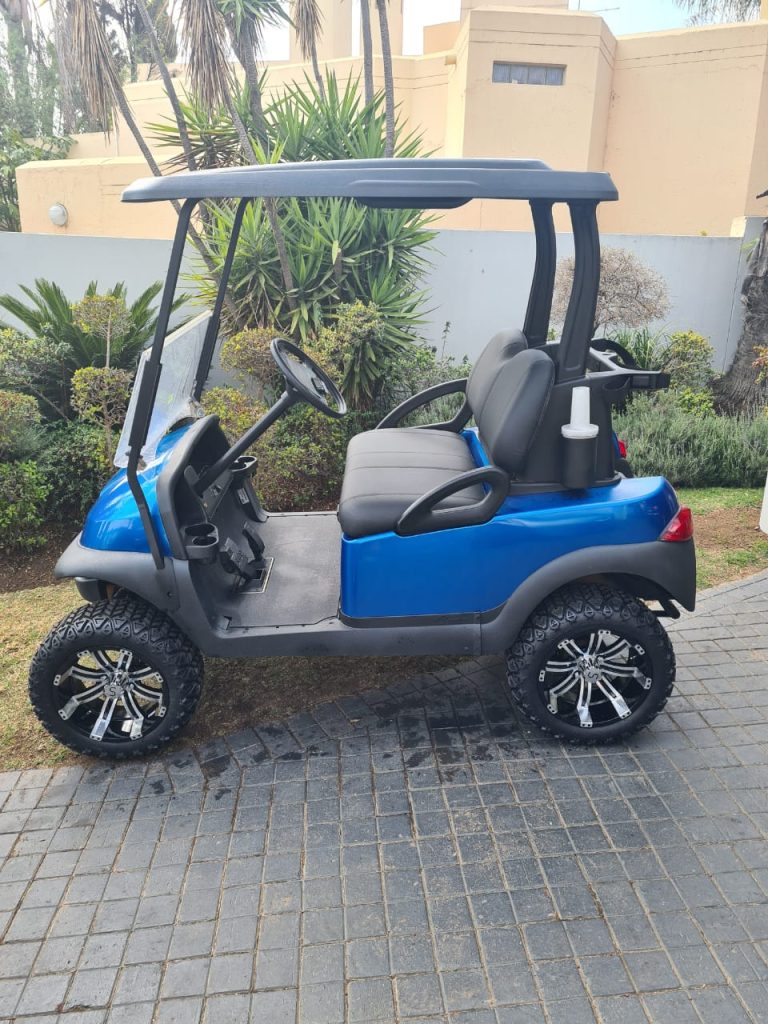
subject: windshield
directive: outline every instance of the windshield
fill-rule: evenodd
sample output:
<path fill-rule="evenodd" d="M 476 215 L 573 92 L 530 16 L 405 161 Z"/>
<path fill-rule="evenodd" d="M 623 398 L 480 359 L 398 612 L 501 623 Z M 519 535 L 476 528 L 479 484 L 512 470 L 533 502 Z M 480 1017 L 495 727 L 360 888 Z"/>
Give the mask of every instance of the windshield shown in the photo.
<path fill-rule="evenodd" d="M 158 443 L 173 426 L 185 419 L 198 418 L 203 415 L 202 407 L 193 397 L 195 378 L 207 327 L 211 317 L 210 311 L 199 315 L 169 335 L 165 340 L 162 357 L 162 367 L 157 392 L 146 442 L 142 450 L 142 457 L 146 462 L 154 457 Z M 145 349 L 140 360 L 125 421 L 113 463 L 118 467 L 126 467 L 128 460 L 129 438 L 134 417 L 141 380 L 150 356 L 150 349 Z"/>

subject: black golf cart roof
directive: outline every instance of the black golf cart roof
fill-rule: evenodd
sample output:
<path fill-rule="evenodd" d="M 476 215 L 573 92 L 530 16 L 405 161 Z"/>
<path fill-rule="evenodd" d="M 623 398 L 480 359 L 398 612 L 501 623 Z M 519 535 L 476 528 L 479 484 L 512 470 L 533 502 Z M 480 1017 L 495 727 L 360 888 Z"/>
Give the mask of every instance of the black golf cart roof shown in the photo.
<path fill-rule="evenodd" d="M 400 158 L 271 164 L 179 173 L 174 175 L 140 179 L 124 190 L 121 198 L 126 202 L 147 202 L 169 200 L 274 197 L 347 197 L 374 206 L 392 206 L 427 209 L 457 207 L 477 198 L 557 201 L 616 201 L 618 194 L 609 174 L 602 172 L 556 171 L 540 160 Z"/>

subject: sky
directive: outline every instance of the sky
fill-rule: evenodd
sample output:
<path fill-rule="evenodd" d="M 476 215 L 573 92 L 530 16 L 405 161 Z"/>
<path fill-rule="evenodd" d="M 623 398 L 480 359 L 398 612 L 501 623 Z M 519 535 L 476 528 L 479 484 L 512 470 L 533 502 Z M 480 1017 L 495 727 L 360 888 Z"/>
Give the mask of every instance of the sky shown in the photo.
<path fill-rule="evenodd" d="M 615 35 L 661 30 L 684 26 L 687 22 L 687 15 L 674 0 L 569 0 L 571 8 L 601 13 Z M 422 32 L 425 25 L 458 20 L 460 11 L 460 0 L 404 0 L 404 53 L 417 54 L 422 52 Z M 278 29 L 265 32 L 265 54 L 268 59 L 285 60 L 288 56 L 287 31 Z M 359 0 L 352 0 L 353 27 L 359 24 Z"/>
<path fill-rule="evenodd" d="M 667 29 L 684 26 L 687 21 L 687 15 L 674 0 L 581 0 L 581 10 L 600 12 L 614 34 L 618 35 Z M 460 0 L 404 0 L 405 24 L 404 50 L 408 53 L 421 53 L 421 33 L 424 25 L 459 19 Z M 570 8 L 579 9 L 579 0 L 570 0 Z"/>

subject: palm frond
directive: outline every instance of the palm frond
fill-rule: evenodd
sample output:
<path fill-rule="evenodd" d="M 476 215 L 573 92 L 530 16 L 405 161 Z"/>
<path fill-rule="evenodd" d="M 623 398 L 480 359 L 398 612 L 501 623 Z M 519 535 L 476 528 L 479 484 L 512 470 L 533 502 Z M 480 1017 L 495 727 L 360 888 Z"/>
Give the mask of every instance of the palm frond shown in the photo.
<path fill-rule="evenodd" d="M 293 0 L 292 11 L 292 19 L 300 49 L 304 58 L 309 61 L 316 52 L 317 43 L 322 34 L 323 19 L 318 0 Z"/>
<path fill-rule="evenodd" d="M 212 110 L 224 106 L 232 87 L 232 73 L 228 58 L 228 46 L 226 25 L 219 4 L 214 0 L 182 0 L 179 11 L 179 27 L 189 55 L 188 70 L 191 91 L 205 109 Z"/>
<path fill-rule="evenodd" d="M 69 10 L 71 21 L 71 39 L 74 63 L 78 68 L 78 73 L 89 114 L 100 123 L 105 132 L 109 133 L 122 85 L 108 37 L 96 6 L 93 0 L 69 0 Z"/>
<path fill-rule="evenodd" d="M 690 13 L 692 24 L 704 24 L 716 22 L 736 22 L 752 20 L 759 16 L 761 5 L 760 0 L 677 0 L 678 5 Z"/>

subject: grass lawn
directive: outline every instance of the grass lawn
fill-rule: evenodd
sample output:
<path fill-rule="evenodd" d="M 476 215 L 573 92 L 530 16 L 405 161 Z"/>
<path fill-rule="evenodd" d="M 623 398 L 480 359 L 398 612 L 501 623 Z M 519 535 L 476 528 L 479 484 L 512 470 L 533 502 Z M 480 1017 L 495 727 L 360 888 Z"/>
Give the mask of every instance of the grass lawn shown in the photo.
<path fill-rule="evenodd" d="M 231 661 L 207 660 L 203 698 L 177 747 L 194 744 L 253 725 L 284 717 L 332 699 L 380 687 L 449 665 L 456 659 L 444 657 L 420 658 L 301 658 L 297 657 Z M 27 697 L 27 673 L 30 658 L 53 624 L 83 602 L 73 584 L 60 584 L 0 594 L 0 771 L 83 761 L 48 736 L 31 711 Z"/>
<path fill-rule="evenodd" d="M 209 661 L 206 668 L 206 686 L 201 704 L 178 746 L 196 743 L 257 723 L 280 718 L 332 699 L 381 686 L 452 663 L 448 658 L 335 659 L 329 658 L 276 658 L 251 661 Z M 26 681 L 29 658 L 52 625 L 82 601 L 73 585 L 65 583 L 0 594 L 0 770 L 72 763 L 79 759 L 48 737 L 31 712 L 27 700 Z M 679 491 L 680 500 L 694 510 L 697 543 L 699 587 L 705 587 L 746 576 L 768 567 L 768 538 L 756 530 L 762 494 L 759 490 L 710 489 Z"/>

